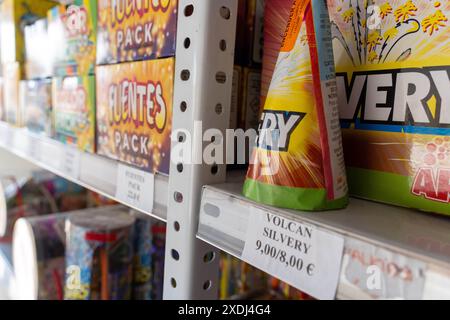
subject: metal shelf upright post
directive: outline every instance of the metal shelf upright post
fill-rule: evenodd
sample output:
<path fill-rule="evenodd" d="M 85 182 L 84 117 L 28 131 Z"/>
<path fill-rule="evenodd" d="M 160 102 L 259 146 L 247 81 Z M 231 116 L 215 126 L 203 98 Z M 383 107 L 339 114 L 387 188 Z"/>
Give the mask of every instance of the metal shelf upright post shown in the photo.
<path fill-rule="evenodd" d="M 179 4 L 175 77 L 174 107 L 172 153 L 182 144 L 192 143 L 192 152 L 193 156 L 203 155 L 203 151 L 208 142 L 203 141 L 203 132 L 208 129 L 215 129 L 217 134 L 210 142 L 220 143 L 228 123 L 230 111 L 237 13 L 237 0 L 180 0 Z M 202 159 L 194 159 L 198 161 L 171 162 L 168 197 L 167 226 L 164 292 L 164 299 L 216 299 L 218 294 L 219 254 L 215 248 L 196 238 L 199 219 L 201 193 L 203 185 L 225 182 L 226 176 L 226 165 L 219 163 L 206 164 Z M 199 124 L 204 129 L 199 131 Z"/>

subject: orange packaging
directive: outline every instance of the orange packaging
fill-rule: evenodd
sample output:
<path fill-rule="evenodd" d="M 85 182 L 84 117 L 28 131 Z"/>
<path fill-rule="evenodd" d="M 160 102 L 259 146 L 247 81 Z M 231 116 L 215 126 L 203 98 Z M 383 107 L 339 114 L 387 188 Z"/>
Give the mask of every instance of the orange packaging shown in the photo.
<path fill-rule="evenodd" d="M 170 165 L 170 154 L 172 122 L 173 88 L 174 58 L 153 60 L 97 67 L 96 71 L 97 79 L 97 140 L 98 154 L 122 161 L 147 171 L 168 174 Z"/>
<path fill-rule="evenodd" d="M 274 71 L 278 57 L 279 52 L 286 29 L 286 21 L 288 21 L 292 6 L 294 0 L 266 0 L 265 4 L 264 21 L 264 46 L 263 65 L 261 91 L 261 102 L 263 106 L 267 96 Z"/>
<path fill-rule="evenodd" d="M 98 40 L 97 53 L 97 64 L 101 65 L 106 64 L 112 64 L 129 61 L 135 61 L 174 56 L 176 44 L 176 32 L 178 0 L 98 0 L 98 29 L 97 36 Z"/>

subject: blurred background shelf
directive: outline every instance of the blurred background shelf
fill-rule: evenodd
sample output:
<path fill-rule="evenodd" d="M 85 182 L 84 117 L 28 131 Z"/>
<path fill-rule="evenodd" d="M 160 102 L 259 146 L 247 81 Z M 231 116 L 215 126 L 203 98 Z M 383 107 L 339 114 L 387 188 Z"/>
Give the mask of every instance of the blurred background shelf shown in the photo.
<path fill-rule="evenodd" d="M 248 222 L 251 211 L 255 208 L 317 228 L 344 237 L 345 246 L 337 297 L 342 299 L 401 298 L 435 298 L 442 299 L 450 297 L 450 220 L 444 217 L 357 199 L 351 199 L 349 207 L 341 211 L 311 213 L 280 209 L 262 205 L 249 200 L 242 196 L 243 177 L 237 178 L 238 174 L 234 173 L 229 183 L 204 187 L 203 191 L 199 227 L 197 237 L 241 259 L 249 227 Z M 382 268 L 383 290 L 372 291 L 362 284 L 368 265 L 378 265 Z"/>
<path fill-rule="evenodd" d="M 116 198 L 117 184 L 117 179 L 119 163 L 97 155 L 86 153 L 48 138 L 35 135 L 27 130 L 20 128 L 15 128 L 5 123 L 0 123 L 0 147 L 32 163 L 37 166 L 47 170 L 82 186 L 123 204 L 156 218 L 162 221 L 166 221 L 167 211 L 168 177 L 157 174 L 155 177 L 154 204 L 154 208 L 152 212 L 147 212 L 141 208 L 136 207 L 132 204 L 124 202 Z"/>

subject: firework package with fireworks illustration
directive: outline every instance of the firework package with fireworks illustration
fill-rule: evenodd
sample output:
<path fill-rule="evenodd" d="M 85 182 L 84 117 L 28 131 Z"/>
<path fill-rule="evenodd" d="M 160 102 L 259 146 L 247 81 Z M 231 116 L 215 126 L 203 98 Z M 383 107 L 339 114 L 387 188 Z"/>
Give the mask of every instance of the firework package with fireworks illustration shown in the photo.
<path fill-rule="evenodd" d="M 60 5 L 53 8 L 48 12 L 48 36 L 50 40 L 50 52 L 52 52 L 53 68 L 53 75 L 60 76 L 88 75 L 93 74 L 96 62 L 97 12 L 97 0 L 73 0 L 70 5 Z"/>
<path fill-rule="evenodd" d="M 66 144 L 72 145 L 77 147 L 81 150 L 95 153 L 95 76 L 82 76 L 75 77 L 53 78 L 52 89 L 52 96 L 55 124 L 55 133 L 56 139 Z"/>
<path fill-rule="evenodd" d="M 98 0 L 98 40 L 97 63 L 100 65 L 168 57 L 175 55 L 177 14 L 178 0 L 131 0 L 133 1 L 119 0 L 114 1 L 106 0 Z"/>
<path fill-rule="evenodd" d="M 172 127 L 172 110 L 173 88 L 174 58 L 169 58 L 155 60 L 150 60 L 97 67 L 96 71 L 97 79 L 97 141 L 98 153 L 114 159 L 122 161 L 150 172 L 169 173 L 170 161 L 170 138 Z"/>
<path fill-rule="evenodd" d="M 325 1 L 294 0 L 279 56 L 265 104 L 259 128 L 259 135 L 244 187 L 244 194 L 251 199 L 270 205 L 300 210 L 325 210 L 345 207 L 348 201 L 346 177 L 337 102 L 337 94 L 329 19 Z"/>
<path fill-rule="evenodd" d="M 333 43 L 336 59 L 339 102 L 350 191 L 355 196 L 437 213 L 450 214 L 450 77 L 450 21 L 450 1 L 426 1 L 406 0 L 376 1 L 338 0 L 329 2 L 332 19 Z"/>

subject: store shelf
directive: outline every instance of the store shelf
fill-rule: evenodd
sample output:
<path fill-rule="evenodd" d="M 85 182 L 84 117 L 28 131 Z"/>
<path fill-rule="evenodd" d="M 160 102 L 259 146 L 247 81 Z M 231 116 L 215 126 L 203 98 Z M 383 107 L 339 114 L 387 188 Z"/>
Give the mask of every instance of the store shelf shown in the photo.
<path fill-rule="evenodd" d="M 154 206 L 153 212 L 148 212 L 130 203 L 127 203 L 116 198 L 118 169 L 119 163 L 100 156 L 83 152 L 54 140 L 49 138 L 39 136 L 32 133 L 25 129 L 19 128 L 15 128 L 5 123 L 0 122 L 0 147 L 5 149 L 24 159 L 29 161 L 40 167 L 56 174 L 89 189 L 137 210 L 152 216 L 166 222 L 167 212 L 168 182 L 168 177 L 161 175 L 155 175 Z"/>
<path fill-rule="evenodd" d="M 450 219 L 443 217 L 352 198 L 348 208 L 340 211 L 307 213 L 275 208 L 255 203 L 242 196 L 242 177 L 237 183 L 235 178 L 229 183 L 205 187 L 203 191 L 198 234 L 198 238 L 237 257 L 242 258 L 247 234 L 252 226 L 248 226 L 250 213 L 256 208 L 261 212 L 268 212 L 339 236 L 344 238 L 344 252 L 336 298 L 344 299 L 403 298 L 443 299 L 450 298 Z M 386 267 L 382 274 L 383 284 L 381 291 L 376 292 L 357 284 L 361 279 L 358 268 L 362 261 L 369 266 L 373 264 Z M 415 274 L 410 280 L 399 280 L 404 270 L 411 271 Z M 397 273 L 389 269 L 398 268 Z"/>

